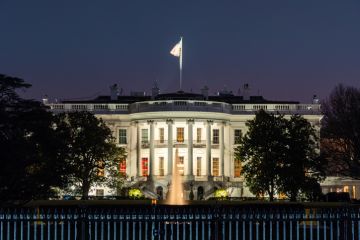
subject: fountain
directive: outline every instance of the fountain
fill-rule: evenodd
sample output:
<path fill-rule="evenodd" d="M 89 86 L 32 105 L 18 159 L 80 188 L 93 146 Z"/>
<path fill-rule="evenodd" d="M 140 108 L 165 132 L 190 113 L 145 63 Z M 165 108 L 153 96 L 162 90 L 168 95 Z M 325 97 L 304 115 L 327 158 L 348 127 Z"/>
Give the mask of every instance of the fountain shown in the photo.
<path fill-rule="evenodd" d="M 179 168 L 179 162 L 178 149 L 176 149 L 175 152 L 175 164 L 173 164 L 173 168 L 172 175 L 171 183 L 168 191 L 168 195 L 167 199 L 165 203 L 171 205 L 185 205 L 185 202 L 183 196 L 183 189 L 182 176 L 180 175 Z"/>

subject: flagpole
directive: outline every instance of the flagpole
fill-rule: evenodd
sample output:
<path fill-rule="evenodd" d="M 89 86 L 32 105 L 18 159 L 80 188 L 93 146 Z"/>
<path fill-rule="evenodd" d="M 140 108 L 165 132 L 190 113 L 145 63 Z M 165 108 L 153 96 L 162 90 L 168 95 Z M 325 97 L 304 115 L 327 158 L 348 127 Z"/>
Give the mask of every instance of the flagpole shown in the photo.
<path fill-rule="evenodd" d="M 180 90 L 182 90 L 182 53 L 183 51 L 182 36 L 180 42 L 181 42 L 180 55 L 179 59 L 180 71 Z"/>

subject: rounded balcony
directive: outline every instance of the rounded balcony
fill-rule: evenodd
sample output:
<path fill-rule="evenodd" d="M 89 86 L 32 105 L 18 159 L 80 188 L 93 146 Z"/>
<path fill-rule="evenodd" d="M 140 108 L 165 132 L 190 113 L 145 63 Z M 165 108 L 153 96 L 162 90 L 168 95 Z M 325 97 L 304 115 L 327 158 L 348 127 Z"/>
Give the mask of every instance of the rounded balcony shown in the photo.
<path fill-rule="evenodd" d="M 153 112 L 170 111 L 185 111 L 204 112 L 208 112 L 231 113 L 232 109 L 231 105 L 227 103 L 221 102 L 206 101 L 190 100 L 164 100 L 160 101 L 154 101 L 138 102 L 130 104 L 129 109 L 129 113 Z"/>

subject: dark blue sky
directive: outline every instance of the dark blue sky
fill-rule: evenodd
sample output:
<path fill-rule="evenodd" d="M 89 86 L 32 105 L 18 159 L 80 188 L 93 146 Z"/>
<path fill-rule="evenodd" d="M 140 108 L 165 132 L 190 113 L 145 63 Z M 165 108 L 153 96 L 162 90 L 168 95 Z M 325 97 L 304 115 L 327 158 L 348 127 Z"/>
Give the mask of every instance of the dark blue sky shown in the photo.
<path fill-rule="evenodd" d="M 156 79 L 163 92 L 178 90 L 178 60 L 168 53 L 179 39 L 181 34 L 184 38 L 184 63 L 183 82 L 184 90 L 196 92 L 204 85 L 208 85 L 212 93 L 223 88 L 236 92 L 242 84 L 249 83 L 253 94 L 260 93 L 269 99 L 280 100 L 297 100 L 308 103 L 315 92 L 323 99 L 338 82 L 360 88 L 360 1 L 344 0 L 259 1 L 255 0 L 213 1 L 190 0 L 186 1 L 160 0 L 101 0 L 63 0 L 59 1 L 39 0 L 0 0 L 0 73 L 21 77 L 33 85 L 32 89 L 26 92 L 26 96 L 39 99 L 46 93 L 52 98 L 72 98 L 92 96 L 98 94 L 108 94 L 108 87 L 113 83 L 118 83 L 126 93 L 137 90 L 149 91 Z"/>

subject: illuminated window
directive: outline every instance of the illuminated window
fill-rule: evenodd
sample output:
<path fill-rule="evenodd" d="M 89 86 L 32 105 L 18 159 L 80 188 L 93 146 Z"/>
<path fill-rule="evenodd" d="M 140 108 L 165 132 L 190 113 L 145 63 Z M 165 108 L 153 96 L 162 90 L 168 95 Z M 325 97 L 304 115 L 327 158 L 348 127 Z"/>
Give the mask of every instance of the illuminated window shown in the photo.
<path fill-rule="evenodd" d="M 177 167 L 180 175 L 183 176 L 184 174 L 184 158 L 183 156 L 179 156 L 177 160 Z"/>
<path fill-rule="evenodd" d="M 201 137 L 202 129 L 201 128 L 197 128 L 197 138 L 196 139 L 197 143 L 200 143 L 201 141 L 202 135 Z"/>
<path fill-rule="evenodd" d="M 164 157 L 159 157 L 159 174 L 160 176 L 164 176 Z"/>
<path fill-rule="evenodd" d="M 181 142 L 180 143 L 184 142 L 184 128 L 177 128 L 177 142 Z"/>
<path fill-rule="evenodd" d="M 122 159 L 120 162 L 119 167 L 119 171 L 122 175 L 126 175 L 126 159 Z"/>
<path fill-rule="evenodd" d="M 240 144 L 241 139 L 242 135 L 242 131 L 239 129 L 235 129 L 234 132 L 234 144 Z"/>
<path fill-rule="evenodd" d="M 96 189 L 96 196 L 104 196 L 104 189 Z"/>
<path fill-rule="evenodd" d="M 127 144 L 127 138 L 126 129 L 119 129 L 119 144 Z"/>
<path fill-rule="evenodd" d="M 213 167 L 212 165 L 213 169 L 213 176 L 219 176 L 219 158 L 213 158 Z"/>
<path fill-rule="evenodd" d="M 148 176 L 148 169 L 149 171 L 148 166 L 148 158 L 142 158 L 141 164 L 142 170 L 142 176 Z"/>
<path fill-rule="evenodd" d="M 159 137 L 160 141 L 158 142 L 163 143 L 164 143 L 164 128 L 159 128 Z"/>
<path fill-rule="evenodd" d="M 148 129 L 141 129 L 141 137 L 142 143 L 148 143 Z"/>
<path fill-rule="evenodd" d="M 353 193 L 352 198 L 356 199 L 356 187 L 354 186 L 352 186 L 352 195 Z"/>
<path fill-rule="evenodd" d="M 201 176 L 201 162 L 202 158 L 201 157 L 197 157 L 197 161 L 196 165 L 197 163 L 196 174 L 197 176 Z"/>
<path fill-rule="evenodd" d="M 213 144 L 219 144 L 219 129 L 213 129 Z"/>
<path fill-rule="evenodd" d="M 105 166 L 103 161 L 98 161 L 97 164 L 98 165 L 97 172 L 97 176 L 104 177 L 105 173 Z"/>
<path fill-rule="evenodd" d="M 241 163 L 241 161 L 236 159 L 234 161 L 234 177 L 240 177 L 242 168 Z"/>

